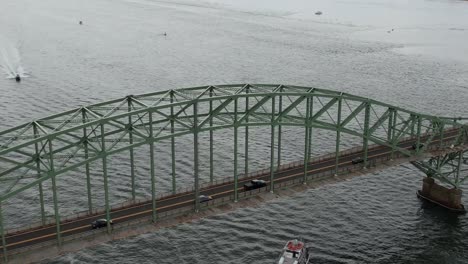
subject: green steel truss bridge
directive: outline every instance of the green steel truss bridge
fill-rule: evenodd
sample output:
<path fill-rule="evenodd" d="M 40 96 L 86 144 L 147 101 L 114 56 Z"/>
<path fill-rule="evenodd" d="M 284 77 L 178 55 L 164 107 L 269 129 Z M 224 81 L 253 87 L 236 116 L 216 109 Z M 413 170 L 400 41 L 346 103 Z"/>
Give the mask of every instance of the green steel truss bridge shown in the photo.
<path fill-rule="evenodd" d="M 63 175 L 79 168 L 84 169 L 87 186 L 87 199 L 90 212 L 93 207 L 90 174 L 90 164 L 98 163 L 102 168 L 106 218 L 110 219 L 111 208 L 108 184 L 108 159 L 119 153 L 128 153 L 132 191 L 128 194 L 130 199 L 135 198 L 135 187 L 134 148 L 145 145 L 150 147 L 149 161 L 151 182 L 152 219 L 156 221 L 156 204 L 154 152 L 155 145 L 162 140 L 170 140 L 171 152 L 172 190 L 176 193 L 175 163 L 176 158 L 174 147 L 178 138 L 188 135 L 193 138 L 194 194 L 195 208 L 199 209 L 199 134 L 203 132 L 209 133 L 210 178 L 213 182 L 213 165 L 216 161 L 213 156 L 213 134 L 219 129 L 232 129 L 234 134 L 233 158 L 234 168 L 233 178 L 235 199 L 239 196 L 238 179 L 240 173 L 247 175 L 249 171 L 249 127 L 262 126 L 271 128 L 270 174 L 269 191 L 274 191 L 273 174 L 280 160 L 282 127 L 293 126 L 304 129 L 304 179 L 307 179 L 307 168 L 315 131 L 321 129 L 336 132 L 336 145 L 333 170 L 338 174 L 342 139 L 343 133 L 355 136 L 362 141 L 362 167 L 369 166 L 368 155 L 370 145 L 384 146 L 394 154 L 406 157 L 415 157 L 414 164 L 431 177 L 452 188 L 459 188 L 468 177 L 468 118 L 440 117 L 422 114 L 373 100 L 345 93 L 309 87 L 285 85 L 255 84 L 235 84 L 229 85 L 207 86 L 170 90 L 140 95 L 133 95 L 97 104 L 77 108 L 20 125 L 0 132 L 0 205 L 30 189 L 39 189 L 39 196 L 31 204 L 39 202 L 43 222 L 45 221 L 43 184 L 47 181 L 51 182 L 55 218 L 56 224 L 60 222 L 56 181 Z M 7 255 L 5 230 L 0 207 L 0 231 L 2 238 L 3 256 Z M 242 128 L 245 145 L 243 150 L 238 149 L 238 133 Z M 238 169 L 238 155 L 241 151 L 245 157 L 245 168 Z M 59 244 L 61 240 L 60 225 L 56 225 L 56 237 Z M 412 141 L 413 147 L 403 147 L 402 142 Z"/>

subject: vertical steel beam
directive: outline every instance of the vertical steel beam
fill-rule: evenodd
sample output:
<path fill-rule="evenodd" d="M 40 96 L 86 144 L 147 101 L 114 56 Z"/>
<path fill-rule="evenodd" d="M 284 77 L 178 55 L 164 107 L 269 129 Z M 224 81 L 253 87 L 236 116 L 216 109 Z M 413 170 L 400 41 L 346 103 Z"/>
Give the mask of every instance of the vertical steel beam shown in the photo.
<path fill-rule="evenodd" d="M 134 200 L 136 199 L 135 182 L 135 178 L 134 157 L 134 150 L 135 149 L 131 148 L 129 149 L 130 153 L 130 158 L 131 178 L 132 198 Z M 129 144 L 132 145 L 133 143 L 133 126 L 132 117 L 130 114 L 128 117 L 128 124 Z M 128 95 L 127 99 L 128 107 L 128 112 L 132 112 L 132 97 Z"/>
<path fill-rule="evenodd" d="M 238 118 L 238 98 L 235 98 L 234 103 L 234 155 L 234 201 L 237 202 L 238 200 L 238 154 L 238 126 L 237 122 Z"/>
<path fill-rule="evenodd" d="M 311 98 L 307 96 L 306 105 L 306 109 L 305 128 L 305 135 L 304 154 L 304 176 L 303 183 L 306 184 L 307 180 L 308 173 L 309 153 L 309 149 L 310 144 L 309 142 L 310 138 L 309 137 L 310 117 L 310 102 Z"/>
<path fill-rule="evenodd" d="M 439 123 L 439 127 L 440 131 L 439 129 L 440 135 L 440 143 L 439 147 L 441 150 L 443 146 L 444 134 L 444 123 Z"/>
<path fill-rule="evenodd" d="M 249 125 L 248 127 L 249 120 L 249 116 L 247 115 L 246 118 L 245 119 L 247 124 L 245 127 L 245 171 L 245 176 L 247 176 L 249 172 Z M 249 87 L 246 88 L 246 92 L 247 96 L 245 98 L 245 114 L 246 112 L 246 115 L 249 109 L 249 99 L 248 95 L 250 91 Z"/>
<path fill-rule="evenodd" d="M 101 154 L 102 159 L 104 187 L 105 201 L 105 206 L 107 225 L 107 233 L 111 234 L 110 215 L 109 194 L 108 184 L 107 163 L 107 156 L 105 140 L 105 134 L 104 123 L 101 123 L 100 127 L 101 133 L 101 145 L 102 149 L 100 154 Z"/>
<path fill-rule="evenodd" d="M 339 158 L 340 146 L 341 125 L 341 120 L 342 102 L 342 97 L 340 96 L 338 100 L 338 105 L 337 122 L 336 147 L 336 151 L 335 170 L 335 175 L 338 175 Z"/>
<path fill-rule="evenodd" d="M 364 168 L 367 168 L 368 164 L 368 146 L 369 136 L 370 114 L 370 101 L 366 102 L 365 111 L 364 131 L 363 145 L 364 155 Z"/>
<path fill-rule="evenodd" d="M 45 221 L 46 221 L 44 205 L 43 190 L 42 182 L 38 184 L 39 188 L 40 201 L 41 213 L 41 221 L 42 225 L 45 225 Z M 36 162 L 36 166 L 38 175 L 39 176 L 41 172 L 40 171 L 40 161 L 41 157 L 40 155 L 38 143 L 36 141 L 35 146 Z M 35 139 L 38 135 L 37 125 L 34 121 L 33 126 L 34 137 Z"/>
<path fill-rule="evenodd" d="M 200 205 L 199 196 L 199 164 L 198 141 L 198 103 L 196 100 L 193 104 L 193 113 L 194 121 L 193 125 L 194 145 L 194 177 L 195 199 L 195 211 L 198 212 L 199 210 Z"/>
<path fill-rule="evenodd" d="M 274 164 L 275 152 L 274 154 L 275 134 L 275 122 L 274 124 L 275 118 L 275 98 L 274 94 L 271 98 L 272 104 L 271 108 L 272 112 L 271 121 L 271 135 L 270 156 L 270 192 L 274 193 L 274 170 L 275 172 Z"/>
<path fill-rule="evenodd" d="M 279 170 L 279 168 L 281 165 L 281 152 L 282 134 L 282 128 L 281 124 L 282 118 L 281 119 L 282 109 L 282 95 L 280 95 L 279 98 L 279 107 L 278 112 L 280 116 L 279 120 L 278 131 L 278 141 L 277 146 L 278 144 L 277 155 L 277 170 Z M 280 93 L 282 93 L 284 88 L 280 88 Z"/>
<path fill-rule="evenodd" d="M 175 134 L 174 108 L 172 105 L 170 110 L 171 118 L 171 136 L 172 134 L 171 141 L 171 164 L 172 168 L 171 172 L 172 176 L 172 193 L 176 195 L 176 167 L 175 146 L 175 141 L 174 132 Z M 175 92 L 171 91 L 170 96 L 170 104 L 174 103 L 174 93 Z"/>
<path fill-rule="evenodd" d="M 411 138 L 415 137 L 414 136 L 415 131 L 416 117 L 415 115 L 411 114 Z"/>
<path fill-rule="evenodd" d="M 419 114 L 417 117 L 417 130 L 416 148 L 416 152 L 419 156 L 420 152 L 420 148 L 421 136 L 421 130 L 422 122 L 421 117 Z"/>
<path fill-rule="evenodd" d="M 52 182 L 53 200 L 54 206 L 54 210 L 56 226 L 56 236 L 58 244 L 59 248 L 60 247 L 62 242 L 61 239 L 60 217 L 58 207 L 58 199 L 57 195 L 56 178 L 54 165 L 53 156 L 53 152 L 52 139 L 53 138 L 49 137 L 48 142 L 49 147 L 50 169 L 49 173 L 53 174 L 51 178 Z"/>
<path fill-rule="evenodd" d="M 3 216 L 2 207 L 0 202 L 0 230 L 2 242 L 3 255 L 4 263 L 6 263 L 8 262 L 7 251 L 7 246 L 5 236 Z"/>
<path fill-rule="evenodd" d="M 154 148 L 153 127 L 153 114 L 150 110 L 149 113 L 149 135 L 150 155 L 150 166 L 151 184 L 152 204 L 152 222 L 155 223 L 157 218 L 156 211 L 156 198 L 155 181 L 155 177 Z"/>
<path fill-rule="evenodd" d="M 391 148 L 391 154 L 390 159 L 393 159 L 394 155 L 394 147 L 395 149 L 394 142 L 393 133 L 394 129 L 393 127 L 394 121 L 394 116 L 395 110 L 392 108 L 389 109 L 390 112 L 388 122 L 387 141 L 392 147 Z"/>
<path fill-rule="evenodd" d="M 392 148 L 391 157 L 393 160 L 395 151 L 397 144 L 398 146 L 398 138 L 396 138 L 395 134 L 397 130 L 396 128 L 397 118 L 397 114 L 399 113 L 394 108 L 393 115 L 392 122 L 393 120 L 392 127 L 392 131 L 391 135 L 392 141 Z"/>
<path fill-rule="evenodd" d="M 91 184 L 90 167 L 89 163 L 88 161 L 85 165 L 86 179 L 88 206 L 88 210 L 91 215 L 92 213 L 93 208 L 92 203 Z M 85 160 L 89 159 L 89 150 L 88 143 L 89 145 L 88 139 L 87 128 L 83 126 L 83 139 Z M 83 107 L 82 112 L 82 122 L 86 124 L 86 117 L 87 119 L 86 112 L 86 111 Z"/>
<path fill-rule="evenodd" d="M 311 155 L 312 151 L 312 128 L 312 120 L 311 123 L 309 125 L 309 143 L 308 150 L 309 162 L 310 160 Z M 310 111 L 309 116 L 310 118 L 314 115 L 313 114 L 314 99 L 313 95 L 310 98 Z"/>
<path fill-rule="evenodd" d="M 392 108 L 390 108 L 389 111 L 388 127 L 387 134 L 387 142 L 393 145 L 392 138 L 392 129 L 394 113 L 395 110 Z"/>
<path fill-rule="evenodd" d="M 210 129 L 209 133 L 210 139 L 210 155 L 209 153 L 210 159 L 210 183 L 213 183 L 214 179 L 214 172 L 213 153 L 213 147 L 214 149 L 213 142 L 213 118 L 212 116 L 210 119 Z M 213 95 L 213 87 L 211 87 L 210 90 L 210 98 L 209 107 L 210 115 L 212 114 L 213 108 L 213 103 L 212 99 Z"/>

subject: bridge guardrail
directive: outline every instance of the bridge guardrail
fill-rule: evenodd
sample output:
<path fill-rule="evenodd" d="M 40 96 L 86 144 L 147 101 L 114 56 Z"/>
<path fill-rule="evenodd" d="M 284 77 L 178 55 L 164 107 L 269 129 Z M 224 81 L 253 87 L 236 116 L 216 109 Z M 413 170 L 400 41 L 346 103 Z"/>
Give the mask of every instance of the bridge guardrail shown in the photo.
<path fill-rule="evenodd" d="M 194 211 L 194 205 L 190 205 L 164 212 L 158 213 L 158 219 L 164 220 L 183 215 Z M 52 240 L 25 247 L 14 249 L 9 251 L 9 256 L 18 255 L 25 252 L 39 249 L 45 246 L 56 246 L 56 240 Z M 97 229 L 62 237 L 62 241 L 66 242 L 95 235 L 101 235 L 106 233 L 106 228 L 101 229 Z M 151 216 L 142 216 L 142 217 L 121 223 L 117 226 L 113 227 L 114 231 L 125 230 L 131 226 L 136 226 L 143 223 L 151 222 Z M 200 204 L 200 208 L 207 208 L 232 202 L 235 198 L 234 195 L 230 195 L 214 199 L 205 203 Z M 307 179 L 308 181 L 315 180 L 328 179 L 336 173 L 332 170 L 321 172 L 308 175 Z M 259 193 L 268 191 L 269 186 L 239 193 L 239 199 L 245 199 L 256 195 Z M 294 179 L 275 184 L 274 188 L 277 189 L 300 184 L 304 182 L 302 178 L 296 178 Z M 338 172 L 341 173 L 352 173 L 363 169 L 362 168 L 361 164 L 351 164 L 351 165 L 339 167 Z M 377 163 L 390 160 L 391 159 L 390 155 L 385 155 L 369 161 L 369 167 L 375 167 Z M 344 155 L 360 152 L 361 148 L 357 147 L 341 152 Z M 396 159 L 405 156 L 398 152 L 394 153 L 394 158 Z M 427 147 L 430 149 L 436 149 L 439 147 L 432 145 Z M 285 164 L 283 168 L 294 168 L 289 164 Z M 324 160 L 328 158 L 321 157 L 312 160 Z M 303 164 L 301 163 L 291 163 L 294 164 Z M 331 156 L 327 155 L 325 156 L 329 158 Z"/>
<path fill-rule="evenodd" d="M 95 208 L 91 213 L 84 211 L 63 217 L 61 225 L 82 217 L 101 215 L 105 213 L 105 209 L 99 209 Z M 121 203 L 111 206 L 111 210 L 122 209 L 133 205 L 146 203 L 151 201 L 151 197 L 145 198 L 125 201 Z M 44 226 L 41 222 L 37 222 L 28 226 L 15 228 L 6 230 L 5 234 L 8 236 L 24 230 L 39 228 Z M 271 173 L 269 169 L 257 170 L 246 175 L 241 173 L 238 178 L 240 180 L 244 180 L 249 178 L 253 178 Z M 200 189 L 206 188 L 210 186 L 225 184 L 233 181 L 232 178 L 222 178 L 224 179 L 212 181 L 213 183 L 208 182 L 202 183 Z M 301 161 L 297 161 L 283 164 L 278 167 L 278 170 L 283 170 L 301 167 L 305 164 Z M 334 153 L 329 153 L 327 154 L 309 159 L 309 163 L 319 162 L 336 157 Z M 362 146 L 357 146 L 340 152 L 340 156 L 351 155 L 362 151 Z M 181 187 L 177 189 L 177 194 L 194 192 L 194 186 L 188 187 Z M 51 216 L 46 218 L 46 226 L 49 225 L 55 224 L 55 218 Z M 166 192 L 157 196 L 157 199 L 173 196 L 173 192 Z M 369 151 L 371 151 L 381 147 L 380 145 L 369 145 Z M 434 150 L 439 147 L 435 145 L 430 145 L 426 147 L 429 150 Z M 401 157 L 401 153 L 395 151 L 394 156 L 397 157 Z M 401 141 L 411 140 L 411 137 L 406 137 L 401 139 Z M 443 141 L 442 145 L 446 146 L 449 144 Z M 377 158 L 380 162 L 383 159 Z"/>
<path fill-rule="evenodd" d="M 90 214 L 89 211 L 83 211 L 72 215 L 64 216 L 61 223 L 62 225 L 79 218 L 83 217 L 99 215 L 105 213 L 105 209 L 94 208 Z M 133 205 L 146 203 L 151 201 L 151 197 L 139 199 L 130 200 L 111 206 L 111 210 L 122 209 Z M 6 236 L 11 235 L 20 231 L 33 229 L 43 227 L 42 222 L 37 222 L 37 223 L 26 226 L 6 230 Z M 245 174 L 239 174 L 239 180 L 244 180 L 249 178 L 253 178 L 271 173 L 269 169 L 263 169 L 249 173 L 246 177 Z M 216 185 L 225 184 L 232 181 L 232 178 L 222 178 L 224 179 L 212 181 L 213 183 L 208 182 L 201 184 L 200 189 Z M 282 170 L 302 167 L 304 163 L 301 160 L 280 165 L 278 170 Z M 334 152 L 321 156 L 309 159 L 309 163 L 320 162 L 335 157 Z M 357 146 L 340 152 L 340 156 L 350 155 L 362 151 L 362 146 Z M 188 187 L 181 187 L 177 189 L 177 194 L 194 192 L 194 186 Z M 55 224 L 55 219 L 52 215 L 46 218 L 45 226 Z M 157 199 L 173 196 L 173 192 L 167 192 L 157 196 Z M 380 147 L 377 145 L 368 147 L 370 150 Z"/>

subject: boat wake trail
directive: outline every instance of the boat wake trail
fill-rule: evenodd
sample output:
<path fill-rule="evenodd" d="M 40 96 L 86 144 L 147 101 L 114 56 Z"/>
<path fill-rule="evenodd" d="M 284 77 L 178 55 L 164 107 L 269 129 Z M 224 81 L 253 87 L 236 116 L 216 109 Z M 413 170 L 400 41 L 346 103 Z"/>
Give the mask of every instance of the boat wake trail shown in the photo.
<path fill-rule="evenodd" d="M 14 79 L 18 75 L 23 78 L 28 76 L 28 74 L 22 66 L 21 63 L 21 59 L 19 51 L 15 46 L 5 41 L 0 41 L 0 66 L 5 74 L 7 79 Z"/>

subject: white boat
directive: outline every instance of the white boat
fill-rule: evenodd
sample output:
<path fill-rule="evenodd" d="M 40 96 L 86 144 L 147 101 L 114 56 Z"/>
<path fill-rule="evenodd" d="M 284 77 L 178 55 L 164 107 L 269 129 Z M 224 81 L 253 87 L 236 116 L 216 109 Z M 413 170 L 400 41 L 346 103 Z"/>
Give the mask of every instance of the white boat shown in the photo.
<path fill-rule="evenodd" d="M 278 264 L 307 264 L 309 261 L 309 254 L 304 242 L 296 239 L 287 242 L 278 261 Z"/>

